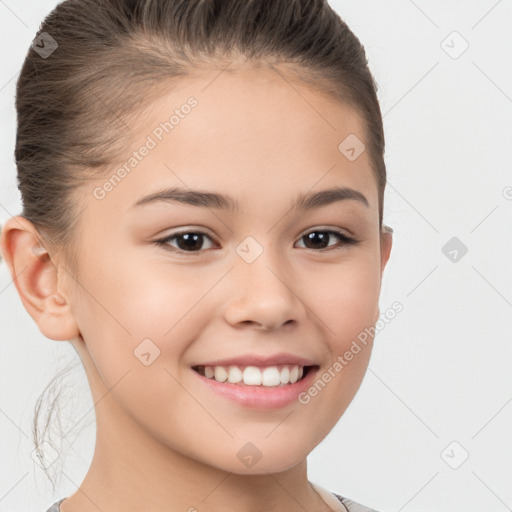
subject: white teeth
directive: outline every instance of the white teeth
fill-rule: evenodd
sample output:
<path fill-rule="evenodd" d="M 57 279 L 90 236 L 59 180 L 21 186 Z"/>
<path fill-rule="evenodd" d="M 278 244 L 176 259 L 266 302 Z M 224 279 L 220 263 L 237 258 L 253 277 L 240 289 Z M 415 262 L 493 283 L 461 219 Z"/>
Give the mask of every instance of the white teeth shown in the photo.
<path fill-rule="evenodd" d="M 290 382 L 293 383 L 297 382 L 298 378 L 298 372 L 299 374 L 298 368 L 297 366 L 293 366 L 290 372 Z"/>
<path fill-rule="evenodd" d="M 234 365 L 228 367 L 218 366 L 206 366 L 202 367 L 204 376 L 222 383 L 226 381 L 233 384 L 273 387 L 296 383 L 302 377 L 304 372 L 304 367 L 296 365 L 284 365 L 263 367 L 261 368 L 254 366 L 241 367 Z"/>
<path fill-rule="evenodd" d="M 253 366 L 249 366 L 245 368 L 243 374 L 243 378 L 244 384 L 249 385 L 261 385 L 262 381 L 262 374 L 259 368 Z"/>
<path fill-rule="evenodd" d="M 262 384 L 265 386 L 276 386 L 280 384 L 280 373 L 277 367 L 268 367 L 263 370 L 262 374 Z"/>
<path fill-rule="evenodd" d="M 227 380 L 228 375 L 227 372 L 224 367 L 220 366 L 215 366 L 214 370 L 214 374 L 215 380 L 219 382 L 223 382 Z"/>
<path fill-rule="evenodd" d="M 230 366 L 228 372 L 228 381 L 231 383 L 237 383 L 242 381 L 243 379 L 243 375 L 241 369 L 236 366 Z"/>

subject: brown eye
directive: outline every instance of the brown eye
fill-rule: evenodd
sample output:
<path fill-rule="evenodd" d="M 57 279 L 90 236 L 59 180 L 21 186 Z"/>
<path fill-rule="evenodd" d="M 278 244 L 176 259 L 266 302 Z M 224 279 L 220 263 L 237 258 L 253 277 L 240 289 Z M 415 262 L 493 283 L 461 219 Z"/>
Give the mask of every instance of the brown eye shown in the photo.
<path fill-rule="evenodd" d="M 347 236 L 340 232 L 332 230 L 315 230 L 301 237 L 301 240 L 304 240 L 306 248 L 311 249 L 320 249 L 320 250 L 336 246 L 328 243 L 333 237 L 333 234 L 340 242 L 337 247 L 349 245 L 354 245 L 358 243 L 358 241 L 352 238 Z"/>
<path fill-rule="evenodd" d="M 205 233 L 201 232 L 188 231 L 186 232 L 174 233 L 162 239 L 157 240 L 154 242 L 158 245 L 164 246 L 166 249 L 173 250 L 177 252 L 198 252 L 202 249 L 204 249 L 204 239 L 206 238 L 213 242 L 211 237 Z M 175 239 L 177 247 L 175 248 L 169 243 Z"/>

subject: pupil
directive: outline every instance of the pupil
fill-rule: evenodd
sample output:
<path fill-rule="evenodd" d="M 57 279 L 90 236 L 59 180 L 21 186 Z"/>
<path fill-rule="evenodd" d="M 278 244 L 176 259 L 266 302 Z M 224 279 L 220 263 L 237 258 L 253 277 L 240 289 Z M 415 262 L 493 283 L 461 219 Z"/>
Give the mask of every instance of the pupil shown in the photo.
<path fill-rule="evenodd" d="M 328 233 L 317 232 L 313 232 L 306 235 L 307 240 L 315 242 L 315 241 L 320 241 L 323 248 L 327 247 L 327 242 L 329 235 Z"/>
<path fill-rule="evenodd" d="M 202 245 L 202 243 L 198 242 L 199 238 L 203 235 L 197 234 L 183 234 L 178 237 L 178 242 L 183 239 L 186 243 L 185 244 L 179 243 L 180 249 L 200 249 Z"/>

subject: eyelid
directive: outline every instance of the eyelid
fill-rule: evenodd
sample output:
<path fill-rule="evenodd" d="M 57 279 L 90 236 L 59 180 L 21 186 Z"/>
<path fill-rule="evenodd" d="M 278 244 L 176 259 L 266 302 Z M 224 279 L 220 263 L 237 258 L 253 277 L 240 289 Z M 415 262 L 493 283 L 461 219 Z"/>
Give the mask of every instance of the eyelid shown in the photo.
<path fill-rule="evenodd" d="M 198 251 L 184 251 L 170 245 L 169 240 L 184 234 L 189 234 L 191 233 L 201 235 L 207 238 L 211 239 L 212 242 L 218 245 L 221 245 L 217 237 L 206 230 L 201 228 L 193 228 L 180 228 L 176 231 L 173 231 L 164 236 L 160 237 L 152 242 L 176 253 L 195 254 L 200 254 L 206 251 L 206 249 L 202 249 Z"/>
<path fill-rule="evenodd" d="M 193 233 L 197 235 L 202 235 L 210 239 L 217 244 L 220 244 L 219 239 L 209 231 L 205 229 L 201 228 L 187 228 L 183 229 L 180 228 L 176 231 L 172 231 L 166 235 L 158 238 L 155 242 L 158 242 L 158 240 L 163 240 L 176 237 L 176 236 L 190 234 L 188 233 Z"/>
<path fill-rule="evenodd" d="M 354 235 L 346 229 L 334 226 L 320 225 L 318 226 L 314 226 L 305 230 L 299 235 L 299 239 L 312 232 L 318 231 L 323 232 L 331 232 L 338 233 L 347 237 L 351 239 Z"/>
<path fill-rule="evenodd" d="M 327 247 L 322 249 L 314 250 L 316 249 L 304 248 L 317 253 L 322 253 L 326 252 L 330 250 L 343 249 L 349 246 L 354 246 L 359 244 L 360 240 L 351 235 L 348 235 L 339 228 L 316 227 L 306 231 L 300 235 L 297 241 L 301 241 L 307 234 L 318 232 L 325 233 L 336 236 L 338 239 L 338 243 Z"/>
<path fill-rule="evenodd" d="M 163 239 L 184 234 L 194 233 L 195 234 L 201 234 L 209 237 L 217 243 L 219 243 L 218 238 L 206 228 L 194 227 L 195 226 L 188 227 L 180 227 L 170 231 L 165 235 L 160 236 L 158 239 Z"/>
<path fill-rule="evenodd" d="M 219 243 L 218 238 L 210 232 L 202 228 L 187 227 L 185 228 L 178 228 L 178 231 L 173 231 L 164 236 L 159 237 L 159 239 L 169 238 L 177 235 L 192 233 L 205 235 L 211 238 L 217 243 Z M 342 228 L 337 227 L 323 226 L 314 226 L 303 231 L 298 237 L 299 240 L 306 235 L 312 232 L 319 231 L 339 233 L 340 234 L 350 238 L 354 236 L 351 232 L 346 233 Z"/>
<path fill-rule="evenodd" d="M 322 249 L 313 249 L 305 247 L 304 249 L 318 253 L 328 252 L 330 250 L 343 249 L 349 246 L 357 245 L 361 242 L 351 234 L 346 234 L 342 228 L 325 226 L 320 225 L 311 227 L 302 232 L 298 237 L 294 245 L 303 239 L 308 234 L 316 232 L 324 232 L 338 237 L 338 243 Z M 190 233 L 202 235 L 210 239 L 219 246 L 220 243 L 217 237 L 204 228 L 187 227 L 183 227 L 153 241 L 153 243 L 163 248 L 176 254 L 185 255 L 199 255 L 210 249 L 201 249 L 197 251 L 185 251 L 174 247 L 170 245 L 169 240 L 183 234 L 190 234 Z"/>

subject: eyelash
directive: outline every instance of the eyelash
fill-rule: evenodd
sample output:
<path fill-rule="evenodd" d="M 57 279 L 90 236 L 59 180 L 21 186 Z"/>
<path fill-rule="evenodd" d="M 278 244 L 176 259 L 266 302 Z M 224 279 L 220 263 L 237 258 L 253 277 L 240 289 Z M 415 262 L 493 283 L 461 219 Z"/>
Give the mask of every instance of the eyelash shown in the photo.
<path fill-rule="evenodd" d="M 192 234 L 201 235 L 211 239 L 213 241 L 218 244 L 218 240 L 210 235 L 200 230 L 196 231 L 189 230 L 174 233 L 164 238 L 153 241 L 157 246 L 161 246 L 165 249 L 178 254 L 197 254 L 203 251 L 203 249 L 196 251 L 184 251 L 180 249 L 172 248 L 168 243 L 169 241 L 186 234 Z M 309 249 L 317 252 L 323 252 L 329 250 L 339 250 L 344 248 L 347 246 L 351 246 L 359 244 L 361 242 L 353 238 L 348 236 L 343 233 L 336 230 L 325 230 L 317 229 L 308 232 L 301 236 L 300 240 L 312 233 L 326 233 L 337 236 L 343 244 L 336 246 L 331 246 L 321 249 Z"/>

